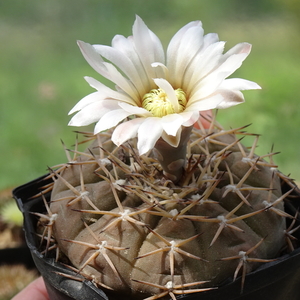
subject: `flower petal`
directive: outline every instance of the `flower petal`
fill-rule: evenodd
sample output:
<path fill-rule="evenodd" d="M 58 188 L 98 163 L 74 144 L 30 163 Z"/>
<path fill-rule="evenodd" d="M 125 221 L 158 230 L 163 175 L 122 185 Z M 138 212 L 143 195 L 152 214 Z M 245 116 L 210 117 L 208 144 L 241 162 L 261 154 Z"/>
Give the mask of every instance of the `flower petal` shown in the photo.
<path fill-rule="evenodd" d="M 155 87 L 152 78 L 148 77 L 148 75 L 145 70 L 143 65 L 135 48 L 132 37 L 125 38 L 125 37 L 121 35 L 117 35 L 113 38 L 112 43 L 112 47 L 115 48 L 123 53 L 133 64 L 138 73 L 140 78 L 144 85 L 146 90 L 148 91 Z"/>
<path fill-rule="evenodd" d="M 174 88 L 182 87 L 183 78 L 184 78 L 186 69 L 194 58 L 201 48 L 203 44 L 203 33 L 204 33 L 201 22 L 199 21 L 190 23 L 191 27 L 184 29 L 187 29 L 184 34 L 185 35 L 180 34 L 174 36 L 168 48 L 168 59 L 167 66 L 169 70 L 170 78 Z M 180 36 L 180 39 L 177 38 Z"/>
<path fill-rule="evenodd" d="M 193 111 L 203 111 L 217 108 L 219 104 L 223 101 L 224 101 L 224 97 L 220 94 L 216 94 L 207 98 L 198 100 L 199 101 L 194 101 L 192 104 L 187 106 L 185 110 L 186 112 Z"/>
<path fill-rule="evenodd" d="M 85 126 L 98 121 L 106 113 L 117 108 L 117 102 L 116 102 L 109 100 L 103 100 L 101 101 L 97 101 L 89 104 L 82 108 L 77 114 L 73 116 L 68 125 L 73 126 Z"/>
<path fill-rule="evenodd" d="M 170 145 L 175 148 L 179 145 L 181 136 L 182 128 L 183 127 L 180 127 L 177 132 L 175 136 L 169 135 L 164 132 L 163 131 L 162 136 L 163 140 L 164 140 Z"/>
<path fill-rule="evenodd" d="M 137 144 L 139 152 L 140 155 L 144 154 L 153 148 L 154 148 L 155 144 L 159 138 L 160 138 L 163 131 L 163 129 L 161 123 L 161 118 L 152 117 L 144 120 L 144 121 L 140 126 L 138 130 L 138 144 Z"/>
<path fill-rule="evenodd" d="M 163 90 L 164 90 L 167 95 L 168 99 L 171 103 L 176 113 L 179 111 L 179 105 L 177 97 L 173 88 L 170 83 L 166 80 L 162 78 L 155 78 L 154 81 L 157 85 L 157 86 Z"/>
<path fill-rule="evenodd" d="M 131 82 L 127 79 L 119 72 L 115 66 L 110 63 L 103 62 L 105 63 L 102 64 L 104 64 L 109 73 L 111 77 L 111 81 L 113 82 L 126 93 L 136 102 L 134 103 L 140 104 L 139 101 L 139 96 L 136 90 Z"/>
<path fill-rule="evenodd" d="M 247 43 L 242 43 L 238 44 L 232 48 L 226 53 L 222 56 L 220 50 L 223 51 L 225 43 L 223 42 L 218 42 L 210 45 L 204 53 L 197 58 L 201 62 L 195 61 L 193 66 L 197 66 L 197 71 L 193 75 L 187 74 L 187 81 L 189 76 L 192 78 L 197 78 L 198 82 L 189 82 L 189 89 L 193 89 L 192 93 L 198 90 L 198 94 L 200 88 L 206 85 L 206 92 L 203 92 L 203 96 L 211 93 L 214 89 L 209 90 L 208 88 L 213 86 L 216 87 L 222 82 L 222 76 L 223 80 L 227 77 L 231 75 L 234 71 L 240 67 L 242 63 L 249 54 L 251 50 L 251 45 Z M 207 82 L 210 82 L 210 86 L 207 86 Z M 216 76 L 219 78 L 216 82 Z"/>
<path fill-rule="evenodd" d="M 186 111 L 179 114 L 183 117 L 184 121 L 183 126 L 187 127 L 191 126 L 198 121 L 199 117 L 199 111 Z"/>
<path fill-rule="evenodd" d="M 139 75 L 139 70 L 137 70 L 135 66 L 128 56 L 127 56 L 122 52 L 118 49 L 112 47 L 101 45 L 93 45 L 93 46 L 98 53 L 106 59 L 110 61 L 120 69 L 128 78 L 133 84 L 135 88 L 137 93 L 139 93 L 140 97 L 141 97 L 148 91 L 147 89 L 147 85 L 145 86 Z"/>
<path fill-rule="evenodd" d="M 182 124 L 184 121 L 182 116 L 180 115 L 182 114 L 172 114 L 162 117 L 162 127 L 165 132 L 169 135 L 175 136 L 176 135 L 178 130 L 182 125 Z"/>
<path fill-rule="evenodd" d="M 149 117 L 153 116 L 152 113 L 145 109 L 140 107 L 130 105 L 126 103 L 120 102 L 117 104 L 125 111 L 129 113 L 131 114 L 129 115 L 135 115 L 143 117 Z"/>
<path fill-rule="evenodd" d="M 219 38 L 217 33 L 209 33 L 205 35 L 203 39 L 204 45 L 203 50 L 204 50 L 209 46 L 218 42 L 219 42 Z"/>
<path fill-rule="evenodd" d="M 96 125 L 94 131 L 95 134 L 103 131 L 113 127 L 115 126 L 121 121 L 130 115 L 131 114 L 127 112 L 122 109 L 117 109 L 109 111 L 103 115 Z"/>
<path fill-rule="evenodd" d="M 77 111 L 78 111 L 82 109 L 88 105 L 92 103 L 96 102 L 100 100 L 104 100 L 106 98 L 103 98 L 101 94 L 99 92 L 95 92 L 88 95 L 83 98 L 72 108 L 68 114 L 70 115 Z"/>
<path fill-rule="evenodd" d="M 90 85 L 92 87 L 96 89 L 102 94 L 103 94 L 103 98 L 109 98 L 124 102 L 129 103 L 133 105 L 135 104 L 134 100 L 127 95 L 127 94 L 116 91 L 111 89 L 95 79 L 91 77 L 86 76 L 85 79 Z"/>
<path fill-rule="evenodd" d="M 87 43 L 81 42 L 83 41 L 78 41 L 78 44 L 82 53 L 89 64 L 99 73 L 103 76 L 116 84 L 136 101 L 137 101 L 138 97 L 137 92 L 134 87 L 132 83 L 123 76 L 111 63 L 104 62 L 100 55 L 97 52 L 93 46 Z"/>
<path fill-rule="evenodd" d="M 96 52 L 92 45 L 89 44 L 82 41 L 77 41 L 77 43 L 83 55 L 86 60 L 94 70 L 106 78 L 110 80 L 111 80 L 111 76 L 103 63 L 104 62 L 100 55 Z"/>
<path fill-rule="evenodd" d="M 243 61 L 245 60 L 249 53 L 238 53 L 240 54 L 235 54 L 227 58 L 220 66 L 215 72 L 220 72 L 228 74 L 225 76 L 227 77 L 231 75 L 231 74 L 241 66 Z"/>
<path fill-rule="evenodd" d="M 226 78 L 226 73 L 222 72 L 214 72 L 209 76 L 205 77 L 197 86 L 194 93 L 190 96 L 189 103 L 191 104 L 198 100 L 198 99 L 202 99 L 208 97 L 215 92 L 224 80 L 225 76 Z"/>
<path fill-rule="evenodd" d="M 223 61 L 224 61 L 229 57 L 236 54 L 246 53 L 248 55 L 251 51 L 252 45 L 248 43 L 239 43 L 227 51 L 223 56 Z"/>
<path fill-rule="evenodd" d="M 156 63 L 152 63 L 151 66 L 156 69 L 156 74 L 157 76 L 155 77 L 160 78 L 169 78 L 169 71 L 167 67 L 163 64 L 158 62 L 154 62 Z"/>
<path fill-rule="evenodd" d="M 136 137 L 138 130 L 140 126 L 144 121 L 146 119 L 142 118 L 136 118 L 129 121 L 122 123 L 116 127 L 112 135 L 112 141 L 118 146 L 119 146 L 128 140 L 132 138 Z"/>
<path fill-rule="evenodd" d="M 209 74 L 215 69 L 217 68 L 220 59 L 222 55 L 223 49 L 224 51 L 225 42 L 218 42 L 208 46 L 205 50 L 201 51 L 193 61 L 193 64 L 190 65 L 186 72 L 184 80 L 183 88 L 189 96 L 198 89 L 198 85 L 201 84 L 201 80 Z"/>
<path fill-rule="evenodd" d="M 247 57 L 248 53 L 241 53 L 239 54 L 235 54 L 229 57 L 216 69 L 207 76 L 201 80 L 198 84 L 194 86 L 193 90 L 196 91 L 191 97 L 190 101 L 193 102 L 197 98 L 203 98 L 208 96 L 214 92 L 221 85 L 225 78 L 231 75 L 236 69 L 240 67 L 245 58 Z"/>
<path fill-rule="evenodd" d="M 136 50 L 143 66 L 150 79 L 156 77 L 155 70 L 151 65 L 154 62 L 159 62 L 164 63 L 164 54 L 163 48 L 160 41 L 152 31 L 151 32 L 140 17 L 136 16 L 136 19 L 134 23 L 132 31 L 133 31 L 133 39 Z"/>
<path fill-rule="evenodd" d="M 218 92 L 223 96 L 224 100 L 217 105 L 218 110 L 219 109 L 223 109 L 231 107 L 244 102 L 245 101 L 244 98 L 243 94 L 239 91 L 238 91 L 223 90 Z"/>
<path fill-rule="evenodd" d="M 194 21 L 189 23 L 184 26 L 179 30 L 177 32 L 172 38 L 168 46 L 167 51 L 167 64 L 174 63 L 171 61 L 176 60 L 178 48 L 181 42 L 183 37 L 184 37 L 186 32 L 191 28 L 197 26 L 201 26 L 201 21 Z"/>
<path fill-rule="evenodd" d="M 221 85 L 220 84 L 219 89 L 238 90 L 246 90 L 257 89 L 261 89 L 261 87 L 256 83 L 248 80 L 237 78 L 231 78 L 223 81 Z"/>

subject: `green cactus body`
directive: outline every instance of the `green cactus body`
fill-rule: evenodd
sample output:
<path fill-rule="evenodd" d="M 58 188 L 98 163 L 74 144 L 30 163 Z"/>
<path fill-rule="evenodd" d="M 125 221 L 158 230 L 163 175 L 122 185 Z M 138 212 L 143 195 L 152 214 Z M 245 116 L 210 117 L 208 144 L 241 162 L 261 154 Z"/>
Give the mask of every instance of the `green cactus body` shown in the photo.
<path fill-rule="evenodd" d="M 267 155 L 269 162 L 253 154 L 256 143 L 256 139 L 251 150 L 242 146 L 239 139 L 244 132 L 240 129 L 225 131 L 217 127 L 213 130 L 193 130 L 187 152 L 187 162 L 184 175 L 180 181 L 175 184 L 163 176 L 161 166 L 155 158 L 150 155 L 138 156 L 129 143 L 117 149 L 113 144 L 108 133 L 96 135 L 92 145 L 74 161 L 53 172 L 54 184 L 51 197 L 50 210 L 55 219 L 51 228 L 51 234 L 60 251 L 82 275 L 93 279 L 93 283 L 113 294 L 127 295 L 131 299 L 141 299 L 174 298 L 178 294 L 196 292 L 216 287 L 226 281 L 231 280 L 250 272 L 263 263 L 277 258 L 286 246 L 284 200 L 286 195 L 282 195 L 279 173 L 272 162 L 272 154 Z"/>

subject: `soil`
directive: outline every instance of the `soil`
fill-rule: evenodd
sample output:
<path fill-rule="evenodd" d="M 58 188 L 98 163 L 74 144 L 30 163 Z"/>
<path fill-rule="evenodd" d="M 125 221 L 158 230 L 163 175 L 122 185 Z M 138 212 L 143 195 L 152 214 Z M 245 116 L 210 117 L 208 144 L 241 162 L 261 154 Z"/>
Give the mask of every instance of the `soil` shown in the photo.
<path fill-rule="evenodd" d="M 10 299 L 33 280 L 38 277 L 38 272 L 34 269 L 28 269 L 24 264 L 7 262 L 0 253 L 0 300 L 8 300 Z M 17 248 L 25 245 L 24 233 L 22 226 L 15 225 L 5 222 L 3 217 L 1 214 L 1 207 L 10 201 L 14 201 L 11 195 L 12 189 L 7 189 L 0 192 L 0 252 L 9 249 L 8 251 L 12 251 Z"/>

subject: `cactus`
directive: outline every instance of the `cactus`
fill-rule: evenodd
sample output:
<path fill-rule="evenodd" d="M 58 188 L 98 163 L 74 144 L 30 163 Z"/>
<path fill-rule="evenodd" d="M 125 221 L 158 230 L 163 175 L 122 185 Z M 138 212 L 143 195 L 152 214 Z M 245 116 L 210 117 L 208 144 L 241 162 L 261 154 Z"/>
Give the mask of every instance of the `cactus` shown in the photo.
<path fill-rule="evenodd" d="M 115 36 L 111 47 L 79 42 L 79 46 L 85 58 L 96 71 L 117 85 L 114 91 L 92 78 L 86 77 L 87 82 L 98 91 L 83 98 L 69 113 L 77 112 L 68 125 L 81 126 L 97 122 L 94 134 L 84 133 L 87 141 L 94 141 L 84 152 L 78 151 L 78 141 L 74 150 L 67 150 L 68 162 L 50 169 L 50 176 L 54 183 L 45 187 L 44 193 L 51 191 L 51 200 L 48 204 L 45 199 L 46 213 L 32 212 L 41 219 L 38 228 L 42 246 L 41 252 L 46 255 L 55 255 L 57 260 L 68 264 L 75 271 L 105 290 L 111 298 L 134 299 L 176 299 L 176 295 L 201 292 L 216 288 L 223 283 L 241 277 L 241 290 L 243 290 L 246 275 L 262 264 L 274 260 L 287 250 L 293 250 L 294 245 L 293 232 L 298 228 L 286 227 L 286 219 L 294 219 L 284 209 L 284 202 L 294 190 L 294 182 L 279 172 L 273 161 L 273 152 L 260 157 L 254 154 L 258 140 L 258 135 L 252 135 L 254 144 L 249 148 L 241 144 L 241 138 L 247 134 L 244 127 L 228 130 L 222 128 L 211 113 L 212 109 L 227 108 L 245 101 L 240 90 L 260 88 L 256 83 L 242 79 L 225 79 L 239 67 L 250 52 L 252 46 L 242 42 L 223 55 L 224 42 L 219 42 L 216 34 L 203 35 L 201 21 L 191 22 L 179 30 L 172 39 L 165 54 L 159 40 L 138 16 L 133 26 L 133 37 Z M 281 182 L 290 187 L 288 191 L 282 190 Z"/>
<path fill-rule="evenodd" d="M 278 171 L 273 162 L 273 152 L 259 158 L 254 152 L 259 136 L 253 135 L 254 141 L 250 150 L 241 144 L 241 136 L 246 134 L 242 128 L 226 131 L 214 122 L 210 129 L 193 129 L 187 151 L 187 164 L 181 180 L 176 184 L 162 175 L 163 171 L 157 159 L 151 154 L 139 156 L 136 152 L 135 141 L 116 147 L 111 141 L 110 132 L 89 136 L 88 140 L 94 139 L 93 143 L 82 153 L 75 149 L 76 158 L 52 171 L 51 175 L 54 181 L 48 213 L 44 219 L 49 236 L 45 232 L 42 236 L 47 242 L 47 250 L 56 248 L 63 257 L 67 257 L 71 265 L 87 278 L 92 278 L 96 285 L 107 290 L 108 294 L 127 295 L 129 299 L 153 299 L 162 298 L 166 295 L 175 299 L 175 295 L 202 291 L 214 288 L 230 278 L 242 277 L 242 289 L 244 282 L 245 274 L 254 270 L 261 264 L 275 259 L 291 245 L 292 239 L 287 233 L 285 218 L 294 218 L 284 212 L 284 200 L 293 190 L 293 183 Z M 283 195 L 281 191 L 281 180 L 289 182 L 291 189 Z"/>

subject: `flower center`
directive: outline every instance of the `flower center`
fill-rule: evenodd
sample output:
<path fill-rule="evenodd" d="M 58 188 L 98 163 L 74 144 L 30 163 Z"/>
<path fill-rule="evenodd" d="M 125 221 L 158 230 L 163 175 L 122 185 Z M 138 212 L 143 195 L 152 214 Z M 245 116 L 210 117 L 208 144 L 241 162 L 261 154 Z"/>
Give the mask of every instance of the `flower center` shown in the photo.
<path fill-rule="evenodd" d="M 149 92 L 150 93 L 145 94 L 142 100 L 142 107 L 149 111 L 156 117 L 162 117 L 167 115 L 170 114 L 182 112 L 185 108 L 187 101 L 185 92 L 181 89 L 180 88 L 175 90 L 175 94 L 177 98 L 179 106 L 179 110 L 180 111 L 176 112 L 165 91 L 161 89 L 154 89 Z"/>

